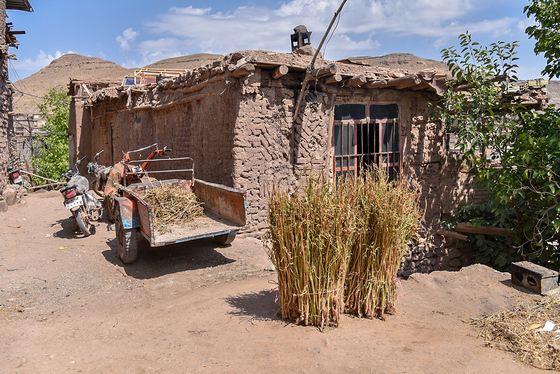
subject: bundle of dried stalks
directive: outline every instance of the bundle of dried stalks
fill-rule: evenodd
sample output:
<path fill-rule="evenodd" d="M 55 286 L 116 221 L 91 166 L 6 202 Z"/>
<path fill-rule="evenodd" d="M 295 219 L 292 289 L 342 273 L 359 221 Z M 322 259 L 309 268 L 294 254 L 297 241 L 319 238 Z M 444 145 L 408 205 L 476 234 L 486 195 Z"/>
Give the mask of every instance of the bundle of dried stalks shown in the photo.
<path fill-rule="evenodd" d="M 476 326 L 481 330 L 479 336 L 483 337 L 488 346 L 514 353 L 518 360 L 541 369 L 554 370 L 560 370 L 560 325 L 560 299 L 547 297 L 533 305 L 523 304 L 512 309 L 470 320 L 470 323 Z M 543 328 L 548 320 L 557 326 L 550 331 L 544 331 Z"/>
<path fill-rule="evenodd" d="M 317 326 L 321 331 L 327 326 L 338 326 L 344 307 L 344 282 L 346 273 L 349 245 L 353 236 L 352 224 L 343 188 L 334 189 L 331 183 L 323 178 L 311 176 L 302 192 L 292 194 L 274 189 L 269 196 L 269 209 L 268 216 L 270 227 L 268 234 L 269 255 L 277 270 L 282 318 L 295 319 L 297 323 Z"/>
<path fill-rule="evenodd" d="M 337 326 L 345 305 L 348 312 L 367 317 L 379 316 L 393 310 L 397 291 L 396 275 L 402 259 L 408 248 L 406 243 L 416 231 L 421 215 L 417 205 L 418 192 L 409 189 L 403 182 L 390 182 L 384 172 L 376 168 L 366 170 L 357 178 L 346 178 L 338 181 L 336 187 L 323 177 L 311 176 L 302 192 L 297 191 L 292 194 L 274 189 L 269 196 L 269 227 L 268 238 L 269 256 L 277 268 L 281 311 L 282 317 L 317 326 L 321 329 L 329 325 Z"/>
<path fill-rule="evenodd" d="M 351 190 L 352 205 L 348 208 L 354 210 L 355 218 L 356 236 L 352 246 L 346 285 L 346 311 L 359 316 L 383 318 L 383 313 L 393 314 L 398 285 L 397 273 L 402 260 L 408 251 L 408 242 L 415 233 L 421 218 L 421 211 L 418 205 L 418 191 L 410 189 L 402 179 L 390 181 L 384 169 L 378 168 L 363 169 L 358 178 L 353 181 Z"/>
<path fill-rule="evenodd" d="M 146 201 L 152 207 L 153 223 L 156 230 L 162 233 L 168 232 L 170 226 L 178 224 L 179 225 L 184 224 L 197 218 L 204 214 L 202 204 L 197 198 L 195 194 L 189 191 L 180 189 L 170 185 L 160 185 L 147 190 L 142 196 L 142 199 Z"/>

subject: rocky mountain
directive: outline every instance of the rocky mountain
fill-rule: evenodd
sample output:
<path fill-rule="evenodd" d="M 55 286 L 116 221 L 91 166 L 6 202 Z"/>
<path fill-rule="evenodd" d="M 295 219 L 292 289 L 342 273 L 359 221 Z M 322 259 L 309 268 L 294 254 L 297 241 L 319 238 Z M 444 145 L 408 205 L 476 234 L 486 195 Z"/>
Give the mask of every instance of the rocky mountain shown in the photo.
<path fill-rule="evenodd" d="M 189 55 L 166 59 L 162 60 L 146 66 L 143 68 L 158 69 L 193 69 L 198 67 L 203 66 L 211 62 L 222 59 L 224 55 L 203 53 Z"/>

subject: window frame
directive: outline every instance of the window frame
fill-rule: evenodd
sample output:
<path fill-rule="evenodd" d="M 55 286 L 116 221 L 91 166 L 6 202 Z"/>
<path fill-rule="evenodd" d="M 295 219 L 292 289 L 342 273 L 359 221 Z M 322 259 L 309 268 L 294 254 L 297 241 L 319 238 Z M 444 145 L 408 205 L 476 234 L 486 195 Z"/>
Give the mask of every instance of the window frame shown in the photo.
<path fill-rule="evenodd" d="M 357 176 L 361 167 L 370 164 L 376 164 L 385 168 L 390 178 L 393 179 L 402 173 L 403 156 L 402 151 L 403 144 L 402 139 L 402 126 L 400 104 L 393 102 L 379 102 L 373 101 L 351 102 L 335 101 L 335 112 L 338 105 L 365 105 L 365 119 L 337 119 L 333 112 L 332 135 L 331 139 L 332 157 L 332 177 L 336 181 L 340 175 L 348 175 Z M 397 117 L 393 118 L 371 118 L 371 105 L 396 105 Z M 387 129 L 391 123 L 392 127 L 392 142 L 384 141 L 384 135 L 383 128 Z M 373 143 L 369 133 L 372 128 L 375 133 Z M 363 128 L 367 128 L 367 138 L 362 133 L 359 140 L 358 133 L 365 132 Z M 358 144 L 361 140 L 361 153 L 358 153 Z M 348 135 L 349 131 L 344 130 L 353 128 L 352 136 Z M 348 152 L 344 153 L 345 140 Z M 386 144 L 386 152 L 382 151 Z M 374 148 L 378 144 L 378 151 Z M 363 158 L 369 159 L 366 163 Z M 367 153 L 365 146 L 367 142 Z M 351 137 L 352 141 L 348 142 Z"/>

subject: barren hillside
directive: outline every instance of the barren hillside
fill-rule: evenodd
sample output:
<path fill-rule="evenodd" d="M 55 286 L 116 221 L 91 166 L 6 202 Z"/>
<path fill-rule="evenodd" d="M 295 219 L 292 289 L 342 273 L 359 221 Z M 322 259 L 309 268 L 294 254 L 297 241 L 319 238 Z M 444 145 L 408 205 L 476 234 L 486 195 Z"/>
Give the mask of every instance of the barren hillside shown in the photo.
<path fill-rule="evenodd" d="M 394 53 L 386 55 L 374 57 L 370 56 L 350 57 L 345 60 L 354 63 L 380 67 L 385 67 L 393 69 L 400 69 L 415 73 L 423 70 L 434 69 L 444 72 L 448 71 L 446 63 L 434 60 L 421 58 L 409 53 Z"/>
<path fill-rule="evenodd" d="M 83 56 L 76 54 L 66 54 L 53 61 L 46 67 L 34 74 L 13 84 L 16 90 L 25 92 L 27 94 L 22 94 L 18 92 L 14 93 L 13 106 L 14 113 L 37 113 L 37 104 L 42 100 L 37 97 L 42 97 L 50 88 L 62 86 L 66 88 L 70 78 L 77 79 L 121 79 L 128 74 L 130 70 L 114 63 L 100 58 Z"/>
<path fill-rule="evenodd" d="M 158 69 L 193 69 L 207 64 L 216 60 L 221 60 L 224 56 L 217 54 L 200 53 L 198 54 L 189 55 L 166 59 L 159 61 L 149 65 L 145 66 L 145 68 Z"/>

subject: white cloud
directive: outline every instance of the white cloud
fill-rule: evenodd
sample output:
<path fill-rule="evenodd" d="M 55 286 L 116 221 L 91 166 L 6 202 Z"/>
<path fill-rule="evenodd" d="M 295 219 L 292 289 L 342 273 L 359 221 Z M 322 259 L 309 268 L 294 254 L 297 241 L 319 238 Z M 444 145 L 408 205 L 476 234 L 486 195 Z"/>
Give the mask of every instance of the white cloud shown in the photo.
<path fill-rule="evenodd" d="M 234 8 L 226 12 L 212 12 L 212 8 L 172 7 L 167 13 L 159 15 L 146 25 L 157 37 L 139 43 L 140 52 L 144 58 L 201 52 L 219 53 L 224 54 L 238 50 L 259 49 L 286 52 L 290 51 L 290 35 L 296 25 L 304 24 L 312 33 L 312 44 L 317 47 L 327 27 L 340 4 L 340 0 L 291 0 L 282 3 L 276 8 L 268 8 L 261 6 L 245 6 Z M 382 44 L 387 45 L 403 37 L 421 37 L 427 45 L 443 45 L 466 31 L 497 37 L 509 33 L 518 28 L 518 19 L 503 17 L 474 21 L 470 19 L 475 12 L 479 12 L 487 5 L 487 0 L 355 0 L 345 4 L 333 38 L 328 45 L 326 58 L 333 59 L 347 57 L 342 55 L 354 55 L 353 51 L 371 52 Z M 377 40 L 373 38 L 374 32 Z"/>
<path fill-rule="evenodd" d="M 169 12 L 174 14 L 191 15 L 198 16 L 202 16 L 208 14 L 211 10 L 211 8 L 194 8 L 191 6 L 185 8 L 181 8 L 174 6 L 173 7 L 169 9 Z"/>
<path fill-rule="evenodd" d="M 120 48 L 122 51 L 126 51 L 130 50 L 130 43 L 133 42 L 138 35 L 139 33 L 135 31 L 134 32 L 132 28 L 127 28 L 129 29 L 124 30 L 122 35 L 116 36 L 116 40 L 119 44 Z"/>
<path fill-rule="evenodd" d="M 32 70 L 37 71 L 43 68 L 48 65 L 54 60 L 62 56 L 64 54 L 57 50 L 54 54 L 48 54 L 41 50 L 40 50 L 37 55 L 36 59 L 32 60 L 33 59 L 26 59 L 22 61 L 16 60 L 13 64 L 16 69 L 28 70 Z M 66 53 L 73 53 L 75 52 L 69 51 Z"/>

